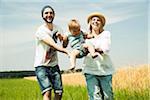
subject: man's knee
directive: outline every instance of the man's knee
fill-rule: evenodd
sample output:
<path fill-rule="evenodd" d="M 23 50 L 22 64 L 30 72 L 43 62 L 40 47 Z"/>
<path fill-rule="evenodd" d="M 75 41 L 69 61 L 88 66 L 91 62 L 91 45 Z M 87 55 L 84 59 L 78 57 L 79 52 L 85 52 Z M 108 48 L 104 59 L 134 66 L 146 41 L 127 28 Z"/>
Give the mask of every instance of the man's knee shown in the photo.
<path fill-rule="evenodd" d="M 46 97 L 50 98 L 51 96 L 51 91 L 45 91 L 47 92 L 43 93 L 43 96 Z"/>
<path fill-rule="evenodd" d="M 55 90 L 55 94 L 60 95 L 64 94 L 63 93 L 63 89 L 61 90 Z"/>
<path fill-rule="evenodd" d="M 61 100 L 62 96 L 62 92 L 58 92 L 57 94 L 55 91 L 55 100 Z"/>

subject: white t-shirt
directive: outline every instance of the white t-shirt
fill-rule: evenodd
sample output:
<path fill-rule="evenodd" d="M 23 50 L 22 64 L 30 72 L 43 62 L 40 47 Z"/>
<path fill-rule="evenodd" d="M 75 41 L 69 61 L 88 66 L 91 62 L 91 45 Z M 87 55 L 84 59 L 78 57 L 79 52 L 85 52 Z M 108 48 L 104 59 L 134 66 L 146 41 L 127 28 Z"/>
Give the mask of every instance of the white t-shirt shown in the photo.
<path fill-rule="evenodd" d="M 35 35 L 36 39 L 36 49 L 35 58 L 34 67 L 41 66 L 50 66 L 52 67 L 58 64 L 58 62 L 57 51 L 53 48 L 48 45 L 42 41 L 44 39 L 50 36 L 51 38 L 53 35 L 54 31 L 58 31 L 58 32 L 62 33 L 62 31 L 58 26 L 54 25 L 53 27 L 53 31 L 50 31 L 45 25 L 41 25 L 38 29 Z"/>
<path fill-rule="evenodd" d="M 111 41 L 110 36 L 110 32 L 108 31 L 104 31 L 96 37 L 91 39 L 86 40 L 86 42 L 91 44 L 96 48 L 94 49 L 98 48 L 102 49 L 104 53 L 102 56 L 103 58 L 102 60 L 100 57 L 92 58 L 90 54 L 89 54 L 84 58 L 83 67 L 83 73 L 87 73 L 97 75 L 108 75 L 114 73 L 114 71 L 115 71 L 112 63 L 110 58 L 108 54 L 110 49 L 110 45 Z"/>

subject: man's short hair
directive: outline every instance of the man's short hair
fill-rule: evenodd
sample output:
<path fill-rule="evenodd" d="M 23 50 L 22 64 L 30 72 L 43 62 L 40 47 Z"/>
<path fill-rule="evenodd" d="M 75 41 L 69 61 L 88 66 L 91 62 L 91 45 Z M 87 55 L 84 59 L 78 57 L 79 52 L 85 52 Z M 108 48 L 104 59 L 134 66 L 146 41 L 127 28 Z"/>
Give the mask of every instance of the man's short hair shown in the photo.
<path fill-rule="evenodd" d="M 51 6 L 47 5 L 43 7 L 41 11 L 41 14 L 43 18 L 43 13 L 46 8 L 48 8 L 52 9 L 52 10 L 55 15 L 55 12 L 53 8 Z"/>

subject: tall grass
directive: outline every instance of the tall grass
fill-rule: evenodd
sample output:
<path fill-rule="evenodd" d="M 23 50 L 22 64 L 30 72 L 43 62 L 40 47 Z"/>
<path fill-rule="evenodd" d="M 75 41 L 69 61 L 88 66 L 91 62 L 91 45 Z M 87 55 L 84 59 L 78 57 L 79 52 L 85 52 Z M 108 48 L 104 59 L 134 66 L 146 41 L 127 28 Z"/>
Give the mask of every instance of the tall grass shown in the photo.
<path fill-rule="evenodd" d="M 146 65 L 143 65 L 139 66 L 126 66 L 119 69 L 117 71 L 114 75 L 113 78 L 113 86 L 114 90 L 119 89 L 129 89 L 133 91 L 137 91 L 144 90 L 150 87 L 150 66 Z"/>
<path fill-rule="evenodd" d="M 121 100 L 118 98 L 125 98 L 122 100 L 149 100 L 150 98 L 150 69 L 148 65 L 141 65 L 139 66 L 128 66 L 121 68 L 114 74 L 113 79 L 113 89 L 115 92 L 115 96 L 116 100 Z"/>

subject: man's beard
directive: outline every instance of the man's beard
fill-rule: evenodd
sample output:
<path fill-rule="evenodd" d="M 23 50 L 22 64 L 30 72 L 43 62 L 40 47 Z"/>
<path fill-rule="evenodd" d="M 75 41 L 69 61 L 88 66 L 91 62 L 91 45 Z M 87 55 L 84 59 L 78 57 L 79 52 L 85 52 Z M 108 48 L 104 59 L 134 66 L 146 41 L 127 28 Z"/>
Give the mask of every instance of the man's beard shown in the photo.
<path fill-rule="evenodd" d="M 45 18 L 43 18 L 45 22 L 50 23 L 52 23 L 54 19 L 53 17 L 51 20 L 52 21 L 47 21 L 47 19 Z"/>

